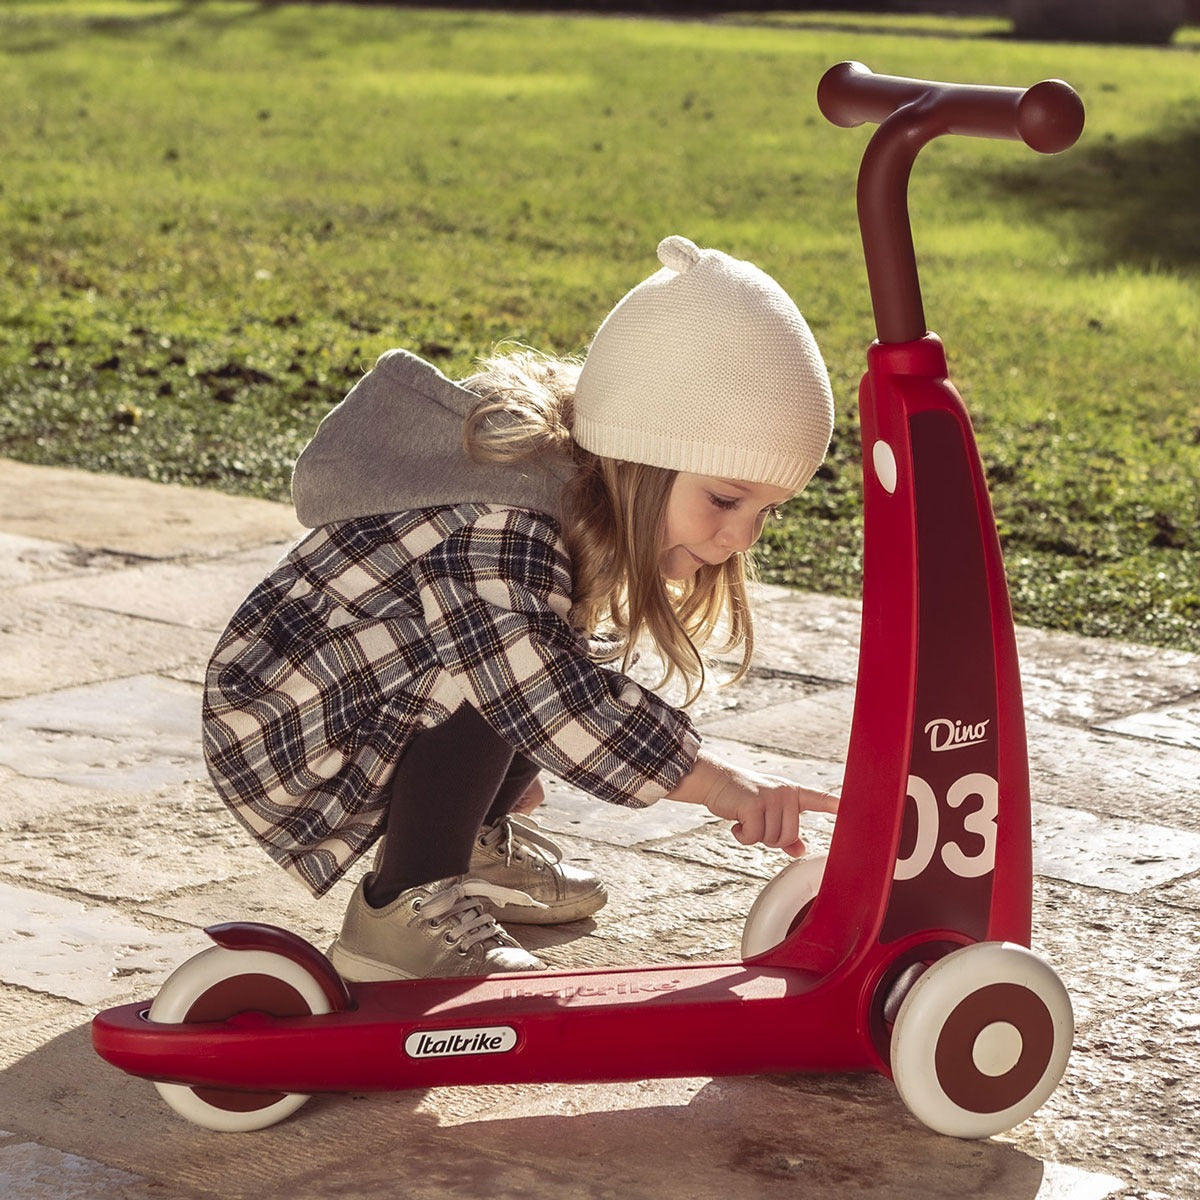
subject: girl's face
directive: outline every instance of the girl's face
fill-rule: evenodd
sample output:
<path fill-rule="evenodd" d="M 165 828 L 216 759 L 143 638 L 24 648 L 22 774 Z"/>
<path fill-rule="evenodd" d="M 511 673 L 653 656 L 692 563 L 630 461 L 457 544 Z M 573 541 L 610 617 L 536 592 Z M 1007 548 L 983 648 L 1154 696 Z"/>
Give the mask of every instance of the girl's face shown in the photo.
<path fill-rule="evenodd" d="M 776 486 L 680 472 L 674 482 L 666 504 L 658 566 L 664 579 L 689 579 L 702 565 L 722 563 L 734 553 L 746 550 L 758 540 L 767 516 L 795 493 Z"/>

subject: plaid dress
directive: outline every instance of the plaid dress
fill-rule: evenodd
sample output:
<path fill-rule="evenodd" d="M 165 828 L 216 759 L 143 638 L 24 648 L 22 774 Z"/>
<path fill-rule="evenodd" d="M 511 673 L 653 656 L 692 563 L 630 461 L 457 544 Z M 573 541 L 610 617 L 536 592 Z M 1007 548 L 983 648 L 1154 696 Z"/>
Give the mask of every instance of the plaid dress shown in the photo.
<path fill-rule="evenodd" d="M 301 541 L 241 605 L 219 642 L 207 671 L 203 713 L 204 753 L 217 790 L 271 857 L 318 896 L 327 891 L 381 832 L 390 777 L 413 735 L 438 723 L 464 702 L 473 705 L 509 744 L 552 774 L 608 802 L 642 808 L 671 791 L 691 767 L 700 743 L 688 718 L 626 677 L 587 659 L 585 639 L 569 625 L 570 565 L 555 521 L 540 512 L 496 505 L 468 503 L 350 520 L 318 528 Z"/>

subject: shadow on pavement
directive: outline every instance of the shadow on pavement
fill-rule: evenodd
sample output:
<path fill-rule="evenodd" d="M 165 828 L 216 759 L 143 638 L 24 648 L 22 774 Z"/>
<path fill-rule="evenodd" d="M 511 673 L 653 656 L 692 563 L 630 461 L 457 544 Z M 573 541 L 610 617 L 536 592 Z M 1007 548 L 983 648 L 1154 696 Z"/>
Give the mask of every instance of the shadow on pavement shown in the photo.
<path fill-rule="evenodd" d="M 287 1122 L 254 1134 L 218 1134 L 188 1125 L 166 1108 L 149 1082 L 122 1075 L 94 1055 L 87 1023 L 58 1032 L 0 1074 L 0 1127 L 143 1178 L 150 1194 L 318 1200 L 322 1197 L 485 1197 L 489 1200 L 616 1196 L 636 1200 L 683 1194 L 696 1200 L 736 1200 L 802 1194 L 809 1200 L 841 1200 L 848 1195 L 918 1200 L 984 1195 L 994 1200 L 1035 1200 L 1047 1176 L 1043 1163 L 1001 1142 L 960 1141 L 932 1134 L 914 1123 L 887 1080 L 873 1076 L 787 1076 L 651 1081 L 605 1085 L 539 1085 L 315 1097 Z"/>

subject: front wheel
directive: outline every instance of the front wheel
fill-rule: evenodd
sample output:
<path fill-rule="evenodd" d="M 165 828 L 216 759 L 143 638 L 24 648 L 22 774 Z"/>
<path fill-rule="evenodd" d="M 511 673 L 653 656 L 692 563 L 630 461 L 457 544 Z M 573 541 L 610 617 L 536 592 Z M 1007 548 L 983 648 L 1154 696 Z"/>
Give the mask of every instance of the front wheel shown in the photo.
<path fill-rule="evenodd" d="M 1066 1068 L 1074 1033 L 1070 996 L 1053 969 L 1029 949 L 1010 943 L 988 942 L 961 947 L 935 962 L 917 979 L 899 1007 L 891 1037 L 891 1065 L 896 1086 L 909 1111 L 934 1131 L 962 1138 L 984 1138 L 1010 1129 L 1033 1114 L 1055 1090 Z"/>
<path fill-rule="evenodd" d="M 240 1013 L 254 1011 L 278 1017 L 320 1015 L 330 1012 L 330 1003 L 319 981 L 295 961 L 275 953 L 258 950 L 235 950 L 217 946 L 204 950 L 175 969 L 150 1006 L 149 1020 L 166 1023 L 220 1022 Z M 160 1082 L 154 1084 L 164 1101 L 178 1114 L 202 1127 L 225 1132 L 243 1132 L 264 1128 L 288 1117 L 309 1099 L 308 1094 L 252 1092 Z"/>

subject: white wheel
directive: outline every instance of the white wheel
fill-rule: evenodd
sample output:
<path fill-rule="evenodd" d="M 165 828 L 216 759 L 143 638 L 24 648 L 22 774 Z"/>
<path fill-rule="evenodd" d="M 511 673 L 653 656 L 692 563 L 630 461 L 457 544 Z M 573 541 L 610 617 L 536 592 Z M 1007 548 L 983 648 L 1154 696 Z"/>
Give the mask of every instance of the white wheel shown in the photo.
<path fill-rule="evenodd" d="M 330 1012 L 330 1005 L 318 981 L 299 964 L 279 954 L 258 950 L 235 950 L 214 946 L 189 959 L 172 973 L 151 1005 L 149 1020 L 166 1023 L 218 1021 L 246 1011 L 263 1011 L 275 1016 L 318 1015 Z M 165 1102 L 181 1116 L 206 1128 L 227 1132 L 241 1132 L 264 1128 L 289 1116 L 308 1100 L 308 1094 L 260 1093 L 168 1083 L 154 1083 Z"/>
<path fill-rule="evenodd" d="M 988 942 L 957 949 L 929 967 L 914 984 L 899 1007 L 891 1038 L 891 1065 L 897 1089 L 908 1108 L 923 1123 L 938 1132 L 962 1138 L 983 1138 L 1005 1131 L 1031 1116 L 1052 1093 L 1064 1074 L 1075 1030 L 1069 994 L 1053 969 L 1029 949 L 1010 943 Z"/>
<path fill-rule="evenodd" d="M 766 885 L 753 904 L 747 917 L 742 936 L 741 953 L 744 959 L 752 958 L 769 950 L 784 940 L 805 908 L 817 896 L 827 860 L 826 855 L 812 855 L 797 859 L 787 865 Z"/>

